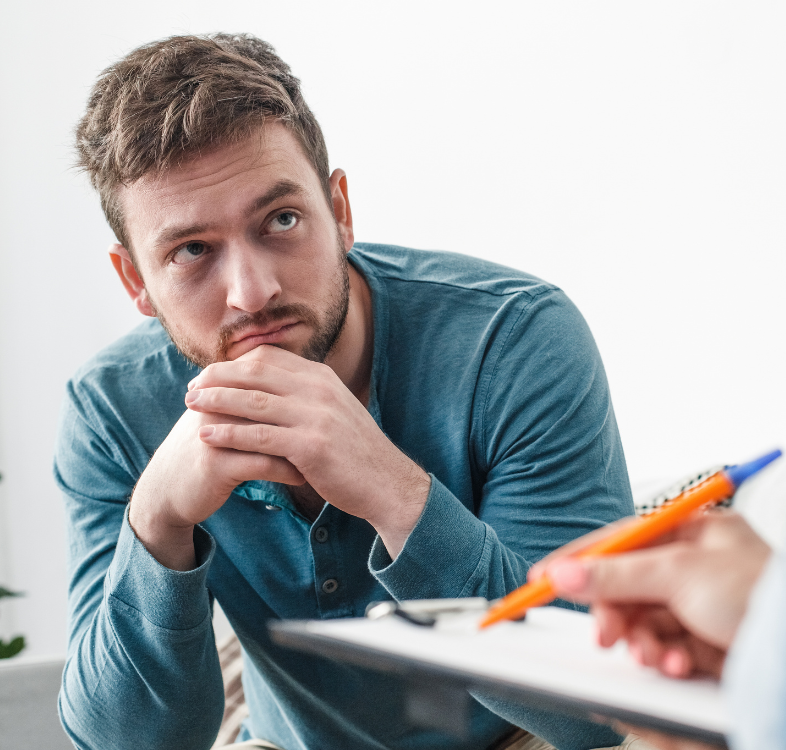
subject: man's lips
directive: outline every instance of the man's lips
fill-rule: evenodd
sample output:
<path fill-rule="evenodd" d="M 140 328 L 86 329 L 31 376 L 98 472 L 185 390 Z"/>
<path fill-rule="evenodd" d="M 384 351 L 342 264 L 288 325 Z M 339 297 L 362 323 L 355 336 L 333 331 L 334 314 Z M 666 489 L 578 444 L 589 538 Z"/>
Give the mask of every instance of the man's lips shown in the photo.
<path fill-rule="evenodd" d="M 298 320 L 285 320 L 263 327 L 254 327 L 245 329 L 237 334 L 233 339 L 230 346 L 241 345 L 245 348 L 250 344 L 256 346 L 267 343 L 277 343 L 287 335 L 289 331 L 297 325 Z"/>

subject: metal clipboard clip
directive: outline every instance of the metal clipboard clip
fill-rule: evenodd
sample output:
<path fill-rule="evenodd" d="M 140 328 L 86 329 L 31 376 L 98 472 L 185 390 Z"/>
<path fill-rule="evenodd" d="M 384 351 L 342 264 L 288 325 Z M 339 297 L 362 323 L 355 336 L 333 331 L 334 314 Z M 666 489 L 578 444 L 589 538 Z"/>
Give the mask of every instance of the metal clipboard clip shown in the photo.
<path fill-rule="evenodd" d="M 480 597 L 463 598 L 429 599 L 417 600 L 372 602 L 366 607 L 365 617 L 372 620 L 392 616 L 398 617 L 412 624 L 424 627 L 433 627 L 441 616 L 485 612 L 491 604 L 487 599 Z"/>

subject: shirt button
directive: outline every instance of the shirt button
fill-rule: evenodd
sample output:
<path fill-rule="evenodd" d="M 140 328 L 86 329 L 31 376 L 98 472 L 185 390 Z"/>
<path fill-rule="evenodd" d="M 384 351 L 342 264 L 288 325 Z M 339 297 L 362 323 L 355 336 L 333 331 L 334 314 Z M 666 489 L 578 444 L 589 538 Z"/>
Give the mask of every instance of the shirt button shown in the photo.
<path fill-rule="evenodd" d="M 338 580 L 330 578 L 324 581 L 322 585 L 322 589 L 324 593 L 330 594 L 334 592 L 338 589 Z"/>
<path fill-rule="evenodd" d="M 273 505 L 269 504 L 265 504 L 265 509 L 271 511 L 280 511 L 281 509 L 280 507 Z"/>
<path fill-rule="evenodd" d="M 329 534 L 328 529 L 324 526 L 320 526 L 315 530 L 314 535 L 315 540 L 320 543 L 324 543 L 328 540 Z"/>

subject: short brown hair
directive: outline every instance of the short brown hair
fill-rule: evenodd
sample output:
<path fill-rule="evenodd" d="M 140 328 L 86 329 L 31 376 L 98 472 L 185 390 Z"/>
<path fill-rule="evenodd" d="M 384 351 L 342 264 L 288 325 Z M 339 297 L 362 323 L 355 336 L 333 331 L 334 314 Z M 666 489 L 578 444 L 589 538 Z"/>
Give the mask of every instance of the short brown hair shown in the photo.
<path fill-rule="evenodd" d="M 321 128 L 302 97 L 299 81 L 269 44 L 249 34 L 237 35 L 219 33 L 206 36 L 176 36 L 139 47 L 101 73 L 90 94 L 86 110 L 76 129 L 77 166 L 85 171 L 100 196 L 103 211 L 118 240 L 131 250 L 117 194 L 119 185 L 129 185 L 150 172 L 160 172 L 204 150 L 241 141 L 270 118 L 284 123 L 296 136 L 318 176 L 330 203 L 328 155 Z"/>

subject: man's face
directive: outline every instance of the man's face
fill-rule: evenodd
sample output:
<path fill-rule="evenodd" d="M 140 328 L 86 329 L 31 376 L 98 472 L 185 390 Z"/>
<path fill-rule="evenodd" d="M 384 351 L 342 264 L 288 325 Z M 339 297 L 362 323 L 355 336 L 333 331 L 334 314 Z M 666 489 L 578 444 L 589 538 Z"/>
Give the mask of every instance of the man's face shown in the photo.
<path fill-rule="evenodd" d="M 262 344 L 274 344 L 312 360 L 323 361 L 341 333 L 348 309 L 349 285 L 346 256 L 352 240 L 341 233 L 316 173 L 295 137 L 281 123 L 271 123 L 245 141 L 194 158 L 158 177 L 150 175 L 121 190 L 120 200 L 149 310 L 139 308 L 158 317 L 181 352 L 198 366 L 236 358 Z M 334 174 L 330 186 L 338 189 Z"/>

